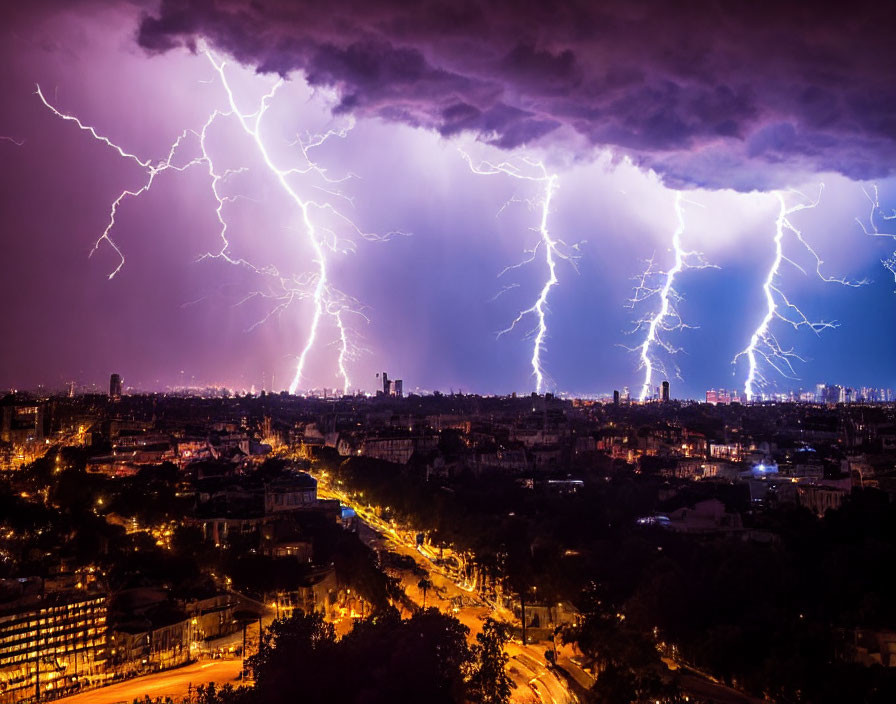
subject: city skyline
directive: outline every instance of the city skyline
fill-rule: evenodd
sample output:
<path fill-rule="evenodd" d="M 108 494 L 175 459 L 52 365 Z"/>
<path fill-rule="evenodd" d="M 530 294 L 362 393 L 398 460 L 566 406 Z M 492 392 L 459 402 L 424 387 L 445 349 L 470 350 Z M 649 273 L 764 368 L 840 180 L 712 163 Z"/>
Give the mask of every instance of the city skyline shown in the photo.
<path fill-rule="evenodd" d="M 142 391 L 198 384 L 241 388 L 374 390 L 379 368 L 399 368 L 410 389 L 461 390 L 487 394 L 538 390 L 585 396 L 659 386 L 667 377 L 677 398 L 700 398 L 708 387 L 746 388 L 751 364 L 757 365 L 757 393 L 812 387 L 818 380 L 855 386 L 896 386 L 892 361 L 896 316 L 888 219 L 896 202 L 891 136 L 879 127 L 891 112 L 889 91 L 851 55 L 878 47 L 886 9 L 849 13 L 849 23 L 864 30 L 862 46 L 830 32 L 842 15 L 807 16 L 788 3 L 779 13 L 784 27 L 804 23 L 799 43 L 823 53 L 841 91 L 813 96 L 822 86 L 793 49 L 764 58 L 762 68 L 786 67 L 794 78 L 763 85 L 761 70 L 699 75 L 669 59 L 633 56 L 614 44 L 617 65 L 641 77 L 617 78 L 661 120 L 624 135 L 619 126 L 634 108 L 621 100 L 597 107 L 584 87 L 613 76 L 596 68 L 586 42 L 566 36 L 570 16 L 543 19 L 544 46 L 508 38 L 515 21 L 495 9 L 484 40 L 504 62 L 467 65 L 415 15 L 408 34 L 381 37 L 391 48 L 430 52 L 421 73 L 416 118 L 396 110 L 410 86 L 397 74 L 381 73 L 384 84 L 370 85 L 334 54 L 261 56 L 262 46 L 239 46 L 224 9 L 217 25 L 194 8 L 165 3 L 144 17 L 136 9 L 98 2 L 86 13 L 50 6 L 10 11 L 4 51 L 13 69 L 4 79 L 3 142 L 4 254 L 0 294 L 11 303 L 4 323 L 18 338 L 1 353 L 0 388 L 61 388 L 72 380 L 103 385 L 111 368 Z M 739 4 L 730 11 L 746 35 L 725 51 L 698 31 L 696 49 L 722 61 L 771 40 L 765 25 L 746 20 Z M 450 73 L 455 99 L 479 106 L 479 117 L 439 109 L 429 70 Z M 646 2 L 625 36 L 653 40 L 657 20 Z M 806 317 L 766 322 L 770 291 L 779 312 L 797 305 Z M 309 230 L 297 203 L 326 202 Z M 273 36 L 290 33 L 294 17 L 285 12 L 266 29 Z M 855 118 L 859 88 L 879 97 Z M 384 5 L 357 20 L 374 25 L 393 11 Z M 324 37 L 344 9 L 339 5 L 315 30 Z M 670 36 L 679 37 L 688 18 L 684 12 L 670 24 Z M 477 93 L 481 83 L 503 85 L 498 98 Z M 549 80 L 561 81 L 567 105 L 544 86 Z M 813 118 L 819 100 L 831 109 L 826 123 Z M 592 118 L 573 119 L 572 106 L 594 109 Z M 781 92 L 789 83 L 803 87 L 798 101 Z M 703 31 L 721 19 L 711 12 L 696 24 Z M 612 23 L 620 11 L 608 3 L 603 21 Z M 195 52 L 178 46 L 191 37 L 201 40 Z M 263 103 L 264 124 L 247 119 Z"/>
<path fill-rule="evenodd" d="M 254 385 L 248 388 L 236 388 L 223 385 L 192 383 L 158 389 L 146 389 L 126 384 L 120 374 L 112 373 L 106 386 L 97 383 L 83 384 L 73 380 L 60 387 L 39 385 L 34 388 L 6 389 L 10 399 L 45 398 L 82 396 L 118 400 L 124 395 L 138 396 L 163 394 L 186 398 L 193 397 L 201 398 L 262 397 L 266 394 L 303 399 L 320 399 L 333 401 L 382 397 L 434 397 L 453 396 L 475 398 L 497 398 L 514 399 L 526 397 L 527 393 L 484 394 L 462 388 L 445 390 L 410 387 L 405 394 L 403 379 L 389 378 L 387 372 L 377 373 L 377 386 L 373 392 L 350 388 L 348 392 L 332 387 L 311 388 L 298 395 L 289 395 L 286 390 Z M 891 387 L 817 383 L 810 387 L 797 387 L 766 392 L 748 397 L 745 390 L 720 386 L 707 389 L 698 397 L 677 396 L 668 381 L 645 392 L 623 385 L 610 392 L 577 395 L 564 392 L 531 393 L 533 399 L 554 397 L 565 400 L 621 404 L 649 404 L 663 402 L 705 403 L 713 405 L 781 403 L 836 404 L 862 404 L 893 403 L 896 399 L 896 393 Z"/>

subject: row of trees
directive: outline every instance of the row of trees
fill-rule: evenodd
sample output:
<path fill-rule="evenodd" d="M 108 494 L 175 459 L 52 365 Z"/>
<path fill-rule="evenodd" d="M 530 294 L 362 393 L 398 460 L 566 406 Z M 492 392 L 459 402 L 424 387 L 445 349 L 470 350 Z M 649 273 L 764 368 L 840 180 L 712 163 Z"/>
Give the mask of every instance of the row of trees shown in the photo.
<path fill-rule="evenodd" d="M 297 613 L 289 618 L 275 621 L 264 635 L 258 654 L 249 659 L 248 664 L 255 680 L 253 687 L 211 686 L 199 688 L 196 704 L 329 704 L 335 700 L 368 704 L 394 704 L 398 702 L 425 702 L 429 704 L 504 704 L 509 701 L 511 689 L 505 669 L 504 645 L 507 637 L 502 625 L 488 621 L 473 646 L 467 643 L 468 629 L 456 620 L 433 609 L 426 609 L 403 621 L 395 610 L 387 610 L 358 622 L 350 633 L 337 640 L 332 626 L 319 615 Z"/>

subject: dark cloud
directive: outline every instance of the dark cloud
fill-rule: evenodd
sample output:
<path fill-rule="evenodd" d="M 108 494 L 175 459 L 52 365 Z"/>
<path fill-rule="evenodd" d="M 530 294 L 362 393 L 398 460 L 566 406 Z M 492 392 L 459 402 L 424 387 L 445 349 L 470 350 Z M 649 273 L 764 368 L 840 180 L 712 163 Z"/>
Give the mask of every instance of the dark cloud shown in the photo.
<path fill-rule="evenodd" d="M 834 170 L 857 179 L 888 176 L 896 159 L 896 52 L 892 48 L 896 4 L 861 0 L 832 7 L 793 0 L 762 4 L 751 0 L 638 0 L 542 2 L 534 0 L 454 1 L 292 0 L 163 0 L 158 10 L 144 16 L 139 29 L 139 44 L 155 53 L 203 40 L 261 71 L 286 75 L 300 70 L 311 84 L 337 87 L 342 97 L 341 110 L 406 122 L 450 135 L 469 130 L 505 148 L 577 135 L 596 147 L 611 147 L 678 184 L 748 188 L 779 185 L 798 173 Z"/>

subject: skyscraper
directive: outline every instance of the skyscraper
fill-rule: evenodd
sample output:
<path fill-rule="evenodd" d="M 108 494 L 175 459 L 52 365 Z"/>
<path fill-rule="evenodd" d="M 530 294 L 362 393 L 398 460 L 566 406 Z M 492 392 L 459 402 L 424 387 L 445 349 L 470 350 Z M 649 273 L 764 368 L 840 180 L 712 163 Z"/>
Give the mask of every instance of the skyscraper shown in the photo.
<path fill-rule="evenodd" d="M 662 383 L 662 391 L 661 398 L 662 402 L 670 402 L 670 386 L 669 381 L 665 380 Z"/>
<path fill-rule="evenodd" d="M 122 394 L 122 379 L 120 375 L 115 373 L 110 376 L 109 398 L 113 400 L 119 400 Z"/>

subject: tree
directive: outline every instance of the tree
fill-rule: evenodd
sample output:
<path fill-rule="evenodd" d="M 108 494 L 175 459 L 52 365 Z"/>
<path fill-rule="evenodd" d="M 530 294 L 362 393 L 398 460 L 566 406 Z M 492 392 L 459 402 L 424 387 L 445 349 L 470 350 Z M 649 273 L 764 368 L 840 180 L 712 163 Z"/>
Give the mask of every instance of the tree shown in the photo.
<path fill-rule="evenodd" d="M 666 669 L 653 642 L 644 632 L 629 625 L 624 614 L 613 609 L 596 589 L 590 596 L 590 603 L 583 624 L 577 628 L 564 633 L 564 640 L 575 639 L 582 652 L 594 663 L 599 674 L 590 694 L 593 701 L 603 704 L 628 704 L 646 702 L 660 702 L 664 704 L 676 704 L 682 700 L 681 693 L 675 681 L 668 681 Z"/>
<path fill-rule="evenodd" d="M 456 620 L 433 609 L 418 612 L 410 619 L 402 620 L 395 609 L 390 608 L 357 622 L 352 631 L 337 642 L 332 626 L 324 622 L 321 616 L 296 614 L 292 618 L 276 620 L 263 638 L 259 653 L 248 660 L 256 679 L 252 702 L 268 704 L 293 704 L 299 700 L 306 704 L 329 704 L 333 697 L 333 683 L 338 682 L 340 699 L 368 704 L 393 704 L 397 702 L 426 702 L 430 704 L 458 704 L 472 700 L 467 676 L 475 669 L 477 661 L 467 643 L 468 629 Z M 495 646 L 490 646 L 486 660 L 494 668 Z"/>
<path fill-rule="evenodd" d="M 218 688 L 213 682 L 208 685 L 198 685 L 196 695 L 195 704 L 252 704 L 254 700 L 252 692 L 249 688 L 244 687 L 234 688 L 231 684 L 226 684 Z"/>
<path fill-rule="evenodd" d="M 423 597 L 423 602 L 422 606 L 425 611 L 426 605 L 426 596 L 427 592 L 432 586 L 432 582 L 426 578 L 422 578 L 417 584 L 418 588 L 422 591 Z"/>
<path fill-rule="evenodd" d="M 336 542 L 333 558 L 337 579 L 342 586 L 350 587 L 369 603 L 375 611 L 383 611 L 389 607 L 389 600 L 396 598 L 399 592 L 395 582 L 378 568 L 375 555 L 372 550 L 361 541 L 356 534 L 343 531 Z"/>
<path fill-rule="evenodd" d="M 396 702 L 426 702 L 430 704 L 454 704 L 469 701 L 466 677 L 474 658 L 467 643 L 468 629 L 453 618 L 431 608 L 416 613 L 409 619 L 402 620 L 393 608 L 382 616 L 369 619 L 370 624 L 360 624 L 339 643 L 348 649 L 343 656 L 345 661 L 353 663 L 353 672 L 357 677 L 356 689 L 345 699 L 370 704 L 392 704 Z"/>
<path fill-rule="evenodd" d="M 257 700 L 271 703 L 291 701 L 297 692 L 302 692 L 303 701 L 311 703 L 327 701 L 331 693 L 332 679 L 338 675 L 334 626 L 325 622 L 320 614 L 305 614 L 297 612 L 289 618 L 275 620 L 262 637 L 258 653 L 246 660 L 255 677 Z"/>
<path fill-rule="evenodd" d="M 511 682 L 506 670 L 508 659 L 504 647 L 509 638 L 508 627 L 490 618 L 485 621 L 482 631 L 476 637 L 477 643 L 473 648 L 475 664 L 469 680 L 470 692 L 473 699 L 481 704 L 506 704 L 509 700 L 511 692 Z"/>

